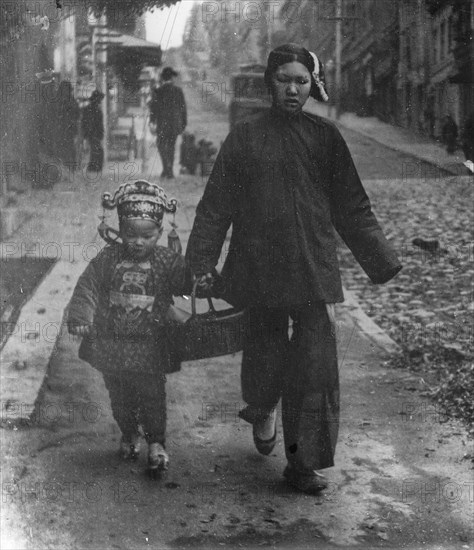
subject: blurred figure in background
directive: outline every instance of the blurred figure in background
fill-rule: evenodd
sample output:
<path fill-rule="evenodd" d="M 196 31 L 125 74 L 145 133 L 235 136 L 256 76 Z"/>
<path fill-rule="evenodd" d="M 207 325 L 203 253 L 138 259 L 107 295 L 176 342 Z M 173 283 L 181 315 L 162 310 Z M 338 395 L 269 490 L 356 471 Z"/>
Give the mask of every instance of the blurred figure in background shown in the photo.
<path fill-rule="evenodd" d="M 443 142 L 446 146 L 446 150 L 448 154 L 453 154 L 456 149 L 457 145 L 458 127 L 452 116 L 449 113 L 445 116 L 442 128 L 442 134 Z"/>
<path fill-rule="evenodd" d="M 95 90 L 89 99 L 89 105 L 83 109 L 82 118 L 82 130 L 84 139 L 88 141 L 90 148 L 90 156 L 87 171 L 93 171 L 100 172 L 103 166 L 104 152 L 102 145 L 102 141 L 104 134 L 103 114 L 100 105 L 101 102 L 104 97 L 104 93 Z"/>
<path fill-rule="evenodd" d="M 173 169 L 176 142 L 178 135 L 182 133 L 186 127 L 187 123 L 187 114 L 185 101 L 183 91 L 173 83 L 178 75 L 176 71 L 170 67 L 165 67 L 161 74 L 161 86 L 153 91 L 152 98 L 149 105 L 150 109 L 150 125 L 156 126 L 157 146 L 163 165 L 163 171 L 161 177 L 169 179 L 174 178 Z"/>
<path fill-rule="evenodd" d="M 434 99 L 431 95 L 428 99 L 427 105 L 424 112 L 424 116 L 426 123 L 426 130 L 428 134 L 431 138 L 434 138 L 435 130 L 435 118 L 434 103 Z"/>
<path fill-rule="evenodd" d="M 73 88 L 69 81 L 64 81 L 60 83 L 58 93 L 58 106 L 57 121 L 58 127 L 56 135 L 57 142 L 56 151 L 62 162 L 74 170 L 76 169 L 76 138 L 78 134 L 78 127 L 80 112 L 78 103 L 74 97 Z"/>

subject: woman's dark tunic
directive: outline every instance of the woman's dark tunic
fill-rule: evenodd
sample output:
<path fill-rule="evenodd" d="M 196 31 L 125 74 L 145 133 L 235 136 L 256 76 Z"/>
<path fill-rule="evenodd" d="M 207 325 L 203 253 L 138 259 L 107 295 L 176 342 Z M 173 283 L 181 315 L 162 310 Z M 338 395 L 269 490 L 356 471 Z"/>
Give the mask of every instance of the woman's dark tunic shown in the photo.
<path fill-rule="evenodd" d="M 282 307 L 316 301 L 329 303 L 344 301 L 336 249 L 335 227 L 373 283 L 384 283 L 393 277 L 401 268 L 395 252 L 385 238 L 374 215 L 344 140 L 335 126 L 322 118 L 302 112 L 291 117 L 273 108 L 268 112 L 236 126 L 224 142 L 199 205 L 187 249 L 187 257 L 194 274 L 210 273 L 217 264 L 227 231 L 233 223 L 230 246 L 222 273 L 226 284 L 226 298 L 231 303 L 242 306 L 259 304 L 271 307 Z"/>

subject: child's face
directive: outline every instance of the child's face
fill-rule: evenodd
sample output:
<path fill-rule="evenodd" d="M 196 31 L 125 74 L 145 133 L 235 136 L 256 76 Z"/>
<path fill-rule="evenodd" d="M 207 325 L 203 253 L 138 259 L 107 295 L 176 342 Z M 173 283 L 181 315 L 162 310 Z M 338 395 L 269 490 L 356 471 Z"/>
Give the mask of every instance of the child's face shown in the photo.
<path fill-rule="evenodd" d="M 153 221 L 142 219 L 124 219 L 120 225 L 120 235 L 128 253 L 136 260 L 143 260 L 149 256 L 162 234 L 162 228 L 157 226 Z"/>

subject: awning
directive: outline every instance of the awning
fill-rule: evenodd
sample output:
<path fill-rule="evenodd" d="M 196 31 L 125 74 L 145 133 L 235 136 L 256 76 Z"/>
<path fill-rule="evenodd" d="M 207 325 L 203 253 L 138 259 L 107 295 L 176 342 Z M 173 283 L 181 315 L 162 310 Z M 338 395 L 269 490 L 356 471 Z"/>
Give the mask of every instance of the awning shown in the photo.
<path fill-rule="evenodd" d="M 157 67 L 162 65 L 162 51 L 160 45 L 145 40 L 134 36 L 124 34 L 111 30 L 103 30 L 98 34 L 97 49 L 99 50 L 103 48 L 116 53 L 122 53 L 131 55 L 135 58 L 139 57 L 141 61 L 147 65 Z"/>

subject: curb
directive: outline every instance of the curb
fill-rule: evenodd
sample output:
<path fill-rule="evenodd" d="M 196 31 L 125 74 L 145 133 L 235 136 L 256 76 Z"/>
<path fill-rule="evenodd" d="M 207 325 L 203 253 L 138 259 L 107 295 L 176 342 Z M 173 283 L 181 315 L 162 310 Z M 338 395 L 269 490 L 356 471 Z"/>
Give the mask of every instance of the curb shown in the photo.
<path fill-rule="evenodd" d="M 418 155 L 401 147 L 398 147 L 394 145 L 390 145 L 378 139 L 372 135 L 363 131 L 351 127 L 337 121 L 337 124 L 347 129 L 358 133 L 369 139 L 370 139 L 383 146 L 396 152 L 412 158 L 416 160 L 424 162 L 431 165 L 435 167 L 439 170 L 446 172 L 451 175 L 460 176 L 465 175 L 459 173 L 445 165 L 440 164 L 431 158 L 426 157 Z M 459 165 L 463 165 L 461 161 Z"/>
<path fill-rule="evenodd" d="M 367 132 L 360 128 L 356 128 L 346 124 L 340 120 L 336 120 L 335 118 L 329 117 L 320 110 L 318 105 L 310 105 L 308 111 L 312 111 L 317 115 L 325 118 L 335 124 L 346 129 L 357 133 L 383 146 L 396 152 L 410 157 L 417 160 L 430 164 L 440 170 L 456 176 L 460 176 L 464 175 L 446 165 L 441 164 L 431 157 L 420 156 L 412 151 L 392 144 L 389 144 L 381 140 L 376 136 Z M 459 162 L 460 166 L 464 166 L 461 160 Z M 453 163 L 455 162 L 453 158 Z"/>
<path fill-rule="evenodd" d="M 402 351 L 400 346 L 380 327 L 363 311 L 357 299 L 355 294 L 351 291 L 343 287 L 343 290 L 345 301 L 340 305 L 345 308 L 348 314 L 363 335 L 369 340 L 385 351 L 390 354 L 398 354 Z"/>
<path fill-rule="evenodd" d="M 84 269 L 86 261 L 74 262 L 59 261 L 48 273 L 31 297 L 22 307 L 13 332 L 8 338 L 0 354 L 0 400 L 2 421 L 11 418 L 17 420 L 28 420 L 33 412 L 38 394 L 43 383 L 51 357 L 56 350 L 57 342 L 62 333 L 63 316 L 72 294 L 76 281 Z"/>

